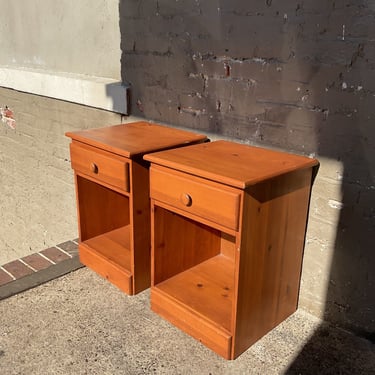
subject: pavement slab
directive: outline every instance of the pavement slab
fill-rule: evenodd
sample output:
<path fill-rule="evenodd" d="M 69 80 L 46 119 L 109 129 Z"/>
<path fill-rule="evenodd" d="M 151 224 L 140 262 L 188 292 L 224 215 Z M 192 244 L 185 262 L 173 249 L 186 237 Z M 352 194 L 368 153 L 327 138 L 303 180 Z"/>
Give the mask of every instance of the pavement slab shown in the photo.
<path fill-rule="evenodd" d="M 212 375 L 241 374 L 375 374 L 375 347 L 371 342 L 330 326 L 301 309 L 260 340 L 235 360 L 229 361 L 223 359 L 197 341 L 179 330 L 150 310 L 149 289 L 135 296 L 128 296 L 87 268 L 82 268 L 68 274 L 21 293 L 0 301 L 0 373 L 9 375 L 86 374 L 135 374 L 200 374 Z"/>

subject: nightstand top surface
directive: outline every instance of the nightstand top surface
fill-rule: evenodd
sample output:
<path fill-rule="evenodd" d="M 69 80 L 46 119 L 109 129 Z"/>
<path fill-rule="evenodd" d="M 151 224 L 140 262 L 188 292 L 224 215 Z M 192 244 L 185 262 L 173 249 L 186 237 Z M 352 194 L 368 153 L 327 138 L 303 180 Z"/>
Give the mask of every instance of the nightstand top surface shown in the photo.
<path fill-rule="evenodd" d="M 198 144 L 176 149 L 168 150 L 145 155 L 144 159 L 156 164 L 168 167 L 194 175 L 243 189 L 249 186 L 254 185 L 265 180 L 275 177 L 300 169 L 311 168 L 320 164 L 316 159 L 306 157 L 232 142 L 224 141 L 214 141 L 214 142 Z"/>
<path fill-rule="evenodd" d="M 89 129 L 72 132 L 67 132 L 66 136 L 83 143 L 130 158 L 134 156 L 178 146 L 191 144 L 204 141 L 208 138 L 204 135 L 194 133 L 187 131 L 141 121 L 139 122 L 129 123 L 93 129 Z"/>

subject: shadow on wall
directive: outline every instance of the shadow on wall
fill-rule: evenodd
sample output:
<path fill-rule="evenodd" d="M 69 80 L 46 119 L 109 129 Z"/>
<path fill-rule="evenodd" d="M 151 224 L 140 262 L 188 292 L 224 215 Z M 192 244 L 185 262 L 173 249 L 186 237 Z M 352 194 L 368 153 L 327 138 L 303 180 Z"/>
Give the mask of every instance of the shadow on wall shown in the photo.
<path fill-rule="evenodd" d="M 342 164 L 342 170 L 333 172 L 330 177 L 333 181 L 336 172 L 336 181 L 341 183 L 341 201 L 336 201 L 329 196 L 330 192 L 326 192 L 327 203 L 335 210 L 339 210 L 325 304 L 324 317 L 326 321 L 339 326 L 375 343 L 375 246 L 374 242 L 375 228 L 375 132 L 373 125 L 375 114 L 375 72 L 373 63 L 375 55 L 374 44 L 370 41 L 373 26 L 370 20 L 375 16 L 375 7 L 364 1 L 329 2 L 316 0 L 309 11 L 318 26 L 316 30 L 304 44 L 296 44 L 295 56 L 305 56 L 302 69 L 310 65 L 311 75 L 308 80 L 307 100 L 313 108 L 325 113 L 325 120 L 315 125 L 317 143 L 316 152 L 320 155 Z M 348 373 L 336 366 L 345 362 L 346 355 L 351 349 L 349 343 L 335 337 L 322 325 L 311 338 L 289 369 L 287 374 L 331 373 L 333 367 L 336 373 Z M 360 370 L 366 368 L 366 354 L 351 365 L 351 374 L 364 373 Z M 322 219 L 323 232 L 326 225 L 323 212 Z M 306 25 L 307 13 L 300 21 Z M 326 12 L 326 18 L 319 17 L 320 12 Z"/>
<path fill-rule="evenodd" d="M 309 259 L 318 258 L 332 255 L 324 315 L 326 320 L 375 342 L 375 248 L 374 244 L 375 214 L 375 129 L 373 125 L 375 113 L 375 47 L 372 41 L 375 6 L 365 1 L 346 1 L 320 0 L 312 2 L 287 0 L 281 4 L 267 0 L 249 4 L 247 0 L 190 2 L 152 2 L 124 0 L 120 2 L 120 17 L 123 81 L 131 83 L 132 101 L 132 114 L 177 125 L 213 132 L 220 136 L 307 154 L 314 154 L 343 166 L 343 172 L 331 171 L 327 162 L 328 175 L 318 177 L 326 181 L 326 186 L 341 183 L 341 201 L 332 200 L 327 189 L 319 206 L 321 212 L 317 225 L 322 235 L 329 230 L 329 206 L 339 212 L 333 249 L 320 248 Z M 300 371 L 309 359 L 315 359 L 315 371 L 325 370 L 331 365 L 330 360 L 338 356 L 336 338 L 327 337 L 327 332 L 323 326 L 305 347 L 290 369 L 291 373 Z M 321 353 L 313 353 L 320 341 L 324 343 L 326 363 L 322 360 Z M 312 269 L 309 273 L 318 274 L 321 269 Z M 305 280 L 304 288 L 309 288 L 309 280 Z"/>

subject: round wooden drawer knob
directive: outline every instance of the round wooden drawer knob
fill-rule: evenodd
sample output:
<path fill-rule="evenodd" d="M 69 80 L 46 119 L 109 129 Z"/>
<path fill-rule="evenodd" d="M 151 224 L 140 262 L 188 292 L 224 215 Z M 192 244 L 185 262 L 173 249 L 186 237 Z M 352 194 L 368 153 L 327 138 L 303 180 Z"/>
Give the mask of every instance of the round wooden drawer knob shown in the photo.
<path fill-rule="evenodd" d="M 186 206 L 191 206 L 192 204 L 192 198 L 189 194 L 185 193 L 182 193 L 180 197 L 181 202 Z"/>
<path fill-rule="evenodd" d="M 97 174 L 99 170 L 98 166 L 94 163 L 91 163 L 90 167 L 92 172 L 96 174 Z"/>

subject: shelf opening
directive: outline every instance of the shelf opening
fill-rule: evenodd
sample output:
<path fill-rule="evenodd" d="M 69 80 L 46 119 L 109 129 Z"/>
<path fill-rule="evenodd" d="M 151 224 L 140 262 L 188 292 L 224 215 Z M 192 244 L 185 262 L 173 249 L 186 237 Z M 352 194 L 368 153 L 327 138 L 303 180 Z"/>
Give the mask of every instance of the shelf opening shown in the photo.
<path fill-rule="evenodd" d="M 121 267 L 131 272 L 131 262 L 130 239 L 130 225 L 127 226 L 111 231 L 84 241 L 83 240 L 83 244 L 96 251 L 96 253 L 101 255 L 108 262 Z"/>
<path fill-rule="evenodd" d="M 77 175 L 77 188 L 79 216 L 80 236 L 80 240 L 83 241 L 126 226 L 130 224 L 129 201 L 128 197 L 99 184 L 89 180 L 81 176 Z"/>
<path fill-rule="evenodd" d="M 174 213 L 164 208 L 154 206 L 154 230 L 153 287 L 163 292 L 163 294 L 213 324 L 231 332 L 235 279 L 235 237 L 216 229 Z"/>
<path fill-rule="evenodd" d="M 119 267 L 131 273 L 131 260 L 129 199 L 128 197 L 85 178 L 81 176 L 77 175 L 77 182 L 79 213 L 80 239 L 82 243 L 109 263 Z"/>

